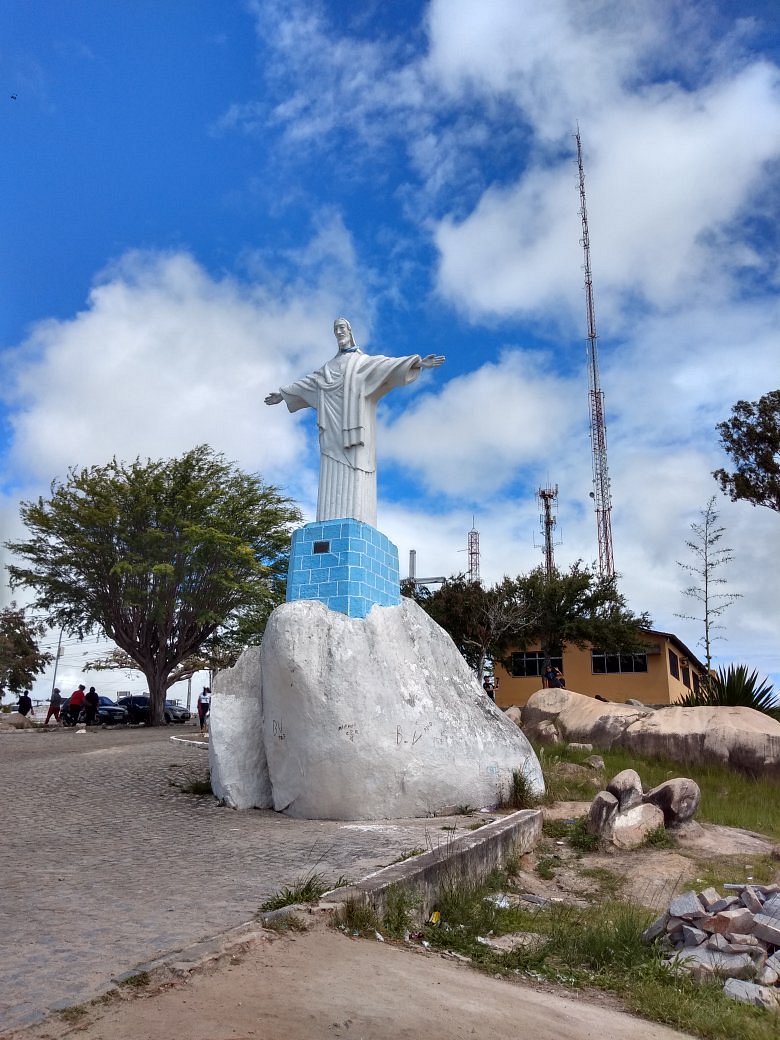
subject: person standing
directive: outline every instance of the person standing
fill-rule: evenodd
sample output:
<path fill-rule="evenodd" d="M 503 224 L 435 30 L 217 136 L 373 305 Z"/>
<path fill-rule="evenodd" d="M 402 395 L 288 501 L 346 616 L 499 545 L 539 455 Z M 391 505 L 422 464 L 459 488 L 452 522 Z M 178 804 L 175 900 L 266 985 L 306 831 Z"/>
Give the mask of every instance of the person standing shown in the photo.
<path fill-rule="evenodd" d="M 24 691 L 20 694 L 17 709 L 19 714 L 25 717 L 29 714 L 34 715 L 33 705 L 28 691 Z"/>
<path fill-rule="evenodd" d="M 60 722 L 60 715 L 62 703 L 62 696 L 59 688 L 54 688 L 51 695 L 48 709 L 45 721 L 45 725 L 48 725 L 49 720 L 53 715 L 56 722 Z"/>
<path fill-rule="evenodd" d="M 93 725 L 96 720 L 97 712 L 99 705 L 99 697 L 94 687 L 92 685 L 85 696 L 85 706 L 86 726 Z"/>
<path fill-rule="evenodd" d="M 67 712 L 71 719 L 74 725 L 78 722 L 80 713 L 85 706 L 85 686 L 81 683 L 76 690 L 70 696 L 67 707 Z"/>
<path fill-rule="evenodd" d="M 206 686 L 198 697 L 197 704 L 198 715 L 200 726 L 201 735 L 206 735 L 206 719 L 210 709 L 210 705 L 211 693 L 210 688 Z"/>

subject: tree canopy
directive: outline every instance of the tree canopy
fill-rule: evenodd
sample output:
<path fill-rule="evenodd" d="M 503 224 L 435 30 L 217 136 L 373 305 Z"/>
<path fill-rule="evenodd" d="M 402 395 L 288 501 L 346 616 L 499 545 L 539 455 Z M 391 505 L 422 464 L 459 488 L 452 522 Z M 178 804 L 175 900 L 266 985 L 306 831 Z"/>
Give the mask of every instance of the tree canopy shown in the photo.
<path fill-rule="evenodd" d="M 531 622 L 523 631 L 519 644 L 522 649 L 538 642 L 547 660 L 568 644 L 580 647 L 588 645 L 606 650 L 631 652 L 642 648 L 641 632 L 652 624 L 648 614 L 635 615 L 629 609 L 623 596 L 618 590 L 616 576 L 605 576 L 577 561 L 566 571 L 555 570 L 549 577 L 542 566 L 517 579 L 517 597 L 525 603 Z"/>
<path fill-rule="evenodd" d="M 509 649 L 523 649 L 539 644 L 549 660 L 567 644 L 582 646 L 587 644 L 610 650 L 637 651 L 642 645 L 641 631 L 652 624 L 647 614 L 634 615 L 617 589 L 616 579 L 601 576 L 578 561 L 566 572 L 556 571 L 550 577 L 542 567 L 513 579 L 507 577 L 489 589 L 460 575 L 450 578 L 435 592 L 417 589 L 407 582 L 402 591 L 416 599 L 431 617 L 447 631 L 466 660 L 482 680 L 486 658 L 505 660 Z"/>
<path fill-rule="evenodd" d="M 80 637 L 97 627 L 134 661 L 148 681 L 154 724 L 162 724 L 165 692 L 180 670 L 180 664 L 198 653 L 220 654 L 227 664 L 244 644 L 259 637 L 272 608 L 283 600 L 291 527 L 301 519 L 297 506 L 258 476 L 245 473 L 204 445 L 173 459 L 110 463 L 69 472 L 67 481 L 52 483 L 50 497 L 22 503 L 21 516 L 30 534 L 29 540 L 7 543 L 8 548 L 26 563 L 9 566 L 12 584 L 35 590 L 37 606 L 46 612 L 52 624 Z"/>
<path fill-rule="evenodd" d="M 19 608 L 12 602 L 9 606 L 0 610 L 0 700 L 6 689 L 17 694 L 31 687 L 37 675 L 43 672 L 53 658 L 51 654 L 40 650 L 38 639 L 46 633 L 46 626 L 41 623 L 29 620 L 23 608 Z"/>
<path fill-rule="evenodd" d="M 402 593 L 415 599 L 450 636 L 468 663 L 476 671 L 480 683 L 483 678 L 487 659 L 501 657 L 513 642 L 520 638 L 520 633 L 529 622 L 526 605 L 517 599 L 515 583 L 507 578 L 490 589 L 459 574 L 450 578 L 432 594 L 427 588 L 414 587 L 413 583 L 403 582 Z"/>
<path fill-rule="evenodd" d="M 717 428 L 722 446 L 735 466 L 733 473 L 721 468 L 713 473 L 721 488 L 733 501 L 742 500 L 780 512 L 780 389 L 764 394 L 757 402 L 739 401 L 733 406 L 731 418 L 718 424 Z"/>

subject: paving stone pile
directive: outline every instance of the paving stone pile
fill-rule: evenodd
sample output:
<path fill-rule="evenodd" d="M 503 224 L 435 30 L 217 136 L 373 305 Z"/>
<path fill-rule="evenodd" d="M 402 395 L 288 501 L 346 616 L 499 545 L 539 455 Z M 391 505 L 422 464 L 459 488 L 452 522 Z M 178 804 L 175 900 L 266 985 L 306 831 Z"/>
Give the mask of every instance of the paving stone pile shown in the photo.
<path fill-rule="evenodd" d="M 681 967 L 699 980 L 723 978 L 725 992 L 733 998 L 765 1008 L 780 1010 L 780 885 L 726 884 L 726 896 L 713 887 L 700 892 L 688 891 L 675 898 L 667 910 L 644 931 L 643 938 L 647 943 L 658 940 L 669 950 L 668 963 Z"/>

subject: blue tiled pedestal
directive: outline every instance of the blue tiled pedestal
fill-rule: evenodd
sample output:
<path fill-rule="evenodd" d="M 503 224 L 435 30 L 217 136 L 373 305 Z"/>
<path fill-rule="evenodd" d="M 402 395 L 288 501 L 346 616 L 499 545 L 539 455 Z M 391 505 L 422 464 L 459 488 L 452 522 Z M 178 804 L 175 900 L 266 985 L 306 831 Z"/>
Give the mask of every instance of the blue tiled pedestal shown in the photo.
<path fill-rule="evenodd" d="M 287 601 L 318 600 L 333 610 L 354 618 L 364 618 L 374 605 L 391 606 L 400 604 L 400 573 L 397 547 L 380 531 L 368 524 L 352 519 L 335 519 L 307 524 L 293 534 L 287 586 Z"/>

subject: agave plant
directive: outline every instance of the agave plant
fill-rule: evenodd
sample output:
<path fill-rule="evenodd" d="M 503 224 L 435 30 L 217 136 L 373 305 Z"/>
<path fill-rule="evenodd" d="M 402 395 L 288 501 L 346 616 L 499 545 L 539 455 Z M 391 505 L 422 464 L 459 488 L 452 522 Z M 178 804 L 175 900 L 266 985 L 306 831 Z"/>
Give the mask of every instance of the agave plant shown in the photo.
<path fill-rule="evenodd" d="M 766 680 L 760 680 L 757 670 L 750 672 L 746 665 L 730 665 L 727 669 L 721 668 L 701 685 L 699 693 L 691 693 L 677 704 L 684 707 L 705 706 L 737 706 L 750 707 L 780 720 L 780 705 L 774 693 L 773 685 Z"/>

